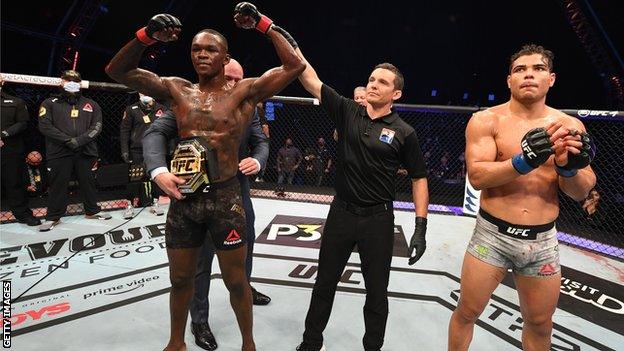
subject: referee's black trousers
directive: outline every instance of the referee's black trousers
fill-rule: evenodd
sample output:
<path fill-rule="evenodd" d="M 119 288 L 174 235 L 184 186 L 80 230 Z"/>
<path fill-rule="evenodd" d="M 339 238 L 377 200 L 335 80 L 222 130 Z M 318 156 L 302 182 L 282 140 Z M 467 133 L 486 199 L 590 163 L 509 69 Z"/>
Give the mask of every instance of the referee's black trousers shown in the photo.
<path fill-rule="evenodd" d="M 90 215 L 98 213 L 101 209 L 97 203 L 97 193 L 94 175 L 92 169 L 97 157 L 88 156 L 81 154 L 49 160 L 46 162 L 49 169 L 49 193 L 47 214 L 46 219 L 52 221 L 60 219 L 66 211 L 69 197 L 68 192 L 68 186 L 73 171 L 75 172 L 79 185 L 80 192 L 84 200 L 84 206 L 85 214 Z"/>
<path fill-rule="evenodd" d="M 320 250 L 318 271 L 305 324 L 304 342 L 317 347 L 323 344 L 323 332 L 330 316 L 337 285 L 341 277 L 347 261 L 356 243 L 362 264 L 361 268 L 366 288 L 366 298 L 364 309 L 365 332 L 363 340 L 364 350 L 380 350 L 383 344 L 388 311 L 387 291 L 394 239 L 394 218 L 392 204 L 377 205 L 375 211 L 371 208 L 358 208 L 339 199 L 335 199 L 331 206 L 324 229 Z"/>

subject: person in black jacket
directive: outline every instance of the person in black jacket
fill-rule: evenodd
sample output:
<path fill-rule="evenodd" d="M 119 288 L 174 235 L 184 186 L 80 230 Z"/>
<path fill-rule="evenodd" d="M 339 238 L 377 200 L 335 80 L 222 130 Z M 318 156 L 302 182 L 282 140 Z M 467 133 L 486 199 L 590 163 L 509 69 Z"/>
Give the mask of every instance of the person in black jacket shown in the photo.
<path fill-rule="evenodd" d="M 39 130 L 46 138 L 46 150 L 47 166 L 49 173 L 49 191 L 48 208 L 46 218 L 47 222 L 40 226 L 40 231 L 48 231 L 60 222 L 61 216 L 65 213 L 68 201 L 67 188 L 72 172 L 75 171 L 84 199 L 84 208 L 87 219 L 111 219 L 110 215 L 104 213 L 100 214 L 101 208 L 97 205 L 95 179 L 91 169 L 97 160 L 97 145 L 95 139 L 102 130 L 102 114 L 100 106 L 94 101 L 81 95 L 80 90 L 81 77 L 78 72 L 71 70 L 65 72 L 61 75 L 63 92 L 59 97 L 45 99 L 39 109 Z"/>
<path fill-rule="evenodd" d="M 1 175 L 2 185 L 5 189 L 7 197 L 7 203 L 17 221 L 32 226 L 40 225 L 40 221 L 33 216 L 32 212 L 28 207 L 28 203 L 24 179 L 22 175 L 25 171 L 23 158 L 24 150 L 23 132 L 26 130 L 29 117 L 27 109 L 22 99 L 7 94 L 0 88 L 1 103 L 0 124 L 0 145 Z M 2 86 L 4 81 L 0 75 L 0 87 Z"/>
<path fill-rule="evenodd" d="M 166 109 L 163 105 L 156 102 L 152 97 L 139 93 L 139 101 L 127 107 L 124 113 L 120 128 L 121 155 L 124 162 L 130 164 L 143 164 L 143 153 L 142 140 L 146 131 L 156 118 L 161 117 Z M 132 200 L 138 197 L 140 206 L 152 205 L 150 212 L 156 215 L 164 215 L 163 211 L 158 205 L 158 198 L 162 194 L 157 186 L 153 186 L 148 180 L 143 182 L 132 182 L 128 184 L 129 199 L 130 201 L 124 213 L 124 218 L 128 219 L 134 217 L 134 212 Z"/>

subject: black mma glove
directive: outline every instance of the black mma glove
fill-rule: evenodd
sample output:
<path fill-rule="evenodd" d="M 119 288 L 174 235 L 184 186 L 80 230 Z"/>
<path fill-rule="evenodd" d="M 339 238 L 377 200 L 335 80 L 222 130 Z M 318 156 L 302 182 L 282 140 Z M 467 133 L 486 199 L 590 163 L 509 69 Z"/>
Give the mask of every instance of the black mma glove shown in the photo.
<path fill-rule="evenodd" d="M 522 153 L 512 156 L 512 164 L 516 171 L 521 174 L 526 174 L 545 163 L 552 154 L 554 154 L 553 144 L 550 140 L 550 136 L 544 128 L 534 128 L 525 134 L 521 142 Z"/>
<path fill-rule="evenodd" d="M 426 243 L 425 238 L 427 223 L 427 219 L 423 217 L 415 217 L 415 226 L 414 233 L 410 241 L 410 245 L 408 249 L 409 259 L 408 264 L 412 265 L 420 259 L 424 253 L 426 248 Z"/>
<path fill-rule="evenodd" d="M 571 177 L 576 175 L 578 169 L 586 168 L 594 159 L 596 151 L 595 145 L 590 135 L 586 132 L 579 132 L 574 130 L 569 134 L 574 135 L 580 135 L 581 137 L 582 146 L 579 154 L 574 154 L 568 151 L 568 160 L 567 164 L 562 166 L 556 164 L 556 170 L 559 175 L 566 177 Z"/>
<path fill-rule="evenodd" d="M 174 29 L 181 29 L 182 25 L 180 21 L 175 17 L 169 14 L 159 14 L 152 17 L 148 22 L 147 26 L 140 29 L 136 32 L 136 36 L 139 41 L 146 45 L 150 45 L 155 43 L 158 41 L 170 41 L 168 40 L 161 40 L 155 37 L 155 33 L 171 28 Z"/>
<path fill-rule="evenodd" d="M 241 2 L 236 5 L 234 11 L 235 15 L 234 16 L 236 23 L 240 28 L 249 29 L 254 28 L 265 34 L 271 29 L 273 21 L 266 16 L 262 15 L 258 10 L 256 6 L 248 2 Z"/>

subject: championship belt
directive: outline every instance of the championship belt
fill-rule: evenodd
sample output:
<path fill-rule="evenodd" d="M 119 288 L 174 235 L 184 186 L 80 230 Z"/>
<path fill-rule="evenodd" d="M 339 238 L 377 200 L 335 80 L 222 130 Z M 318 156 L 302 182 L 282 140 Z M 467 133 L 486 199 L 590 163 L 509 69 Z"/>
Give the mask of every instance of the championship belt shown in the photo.
<path fill-rule="evenodd" d="M 141 162 L 141 164 L 130 164 L 129 167 L 129 178 L 130 182 L 143 181 L 146 175 L 144 166 Z"/>
<path fill-rule="evenodd" d="M 187 181 L 183 184 L 178 186 L 179 191 L 184 194 L 190 194 L 194 193 L 200 189 L 205 192 L 209 189 L 212 181 L 218 180 L 219 176 L 218 163 L 216 152 L 203 138 L 198 137 L 181 140 L 178 144 L 174 152 L 171 164 L 171 173 Z"/>

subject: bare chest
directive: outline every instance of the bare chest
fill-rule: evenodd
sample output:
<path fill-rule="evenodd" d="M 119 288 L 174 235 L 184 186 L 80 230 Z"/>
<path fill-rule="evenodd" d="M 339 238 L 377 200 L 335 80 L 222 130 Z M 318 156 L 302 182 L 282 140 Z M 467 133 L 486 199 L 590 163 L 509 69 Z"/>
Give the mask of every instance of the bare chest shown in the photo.
<path fill-rule="evenodd" d="M 546 127 L 553 119 L 551 118 L 546 118 L 529 121 L 503 117 L 502 122 L 498 124 L 497 130 L 495 132 L 495 138 L 497 149 L 497 161 L 505 160 L 522 151 L 520 145 L 522 139 L 527 132 L 534 128 Z"/>
<path fill-rule="evenodd" d="M 205 93 L 198 91 L 193 91 L 184 97 L 174 110 L 178 124 L 178 128 L 182 131 L 197 131 L 227 133 L 239 129 L 243 122 L 243 117 L 239 108 L 239 103 L 230 95 L 225 92 L 209 93 Z"/>

